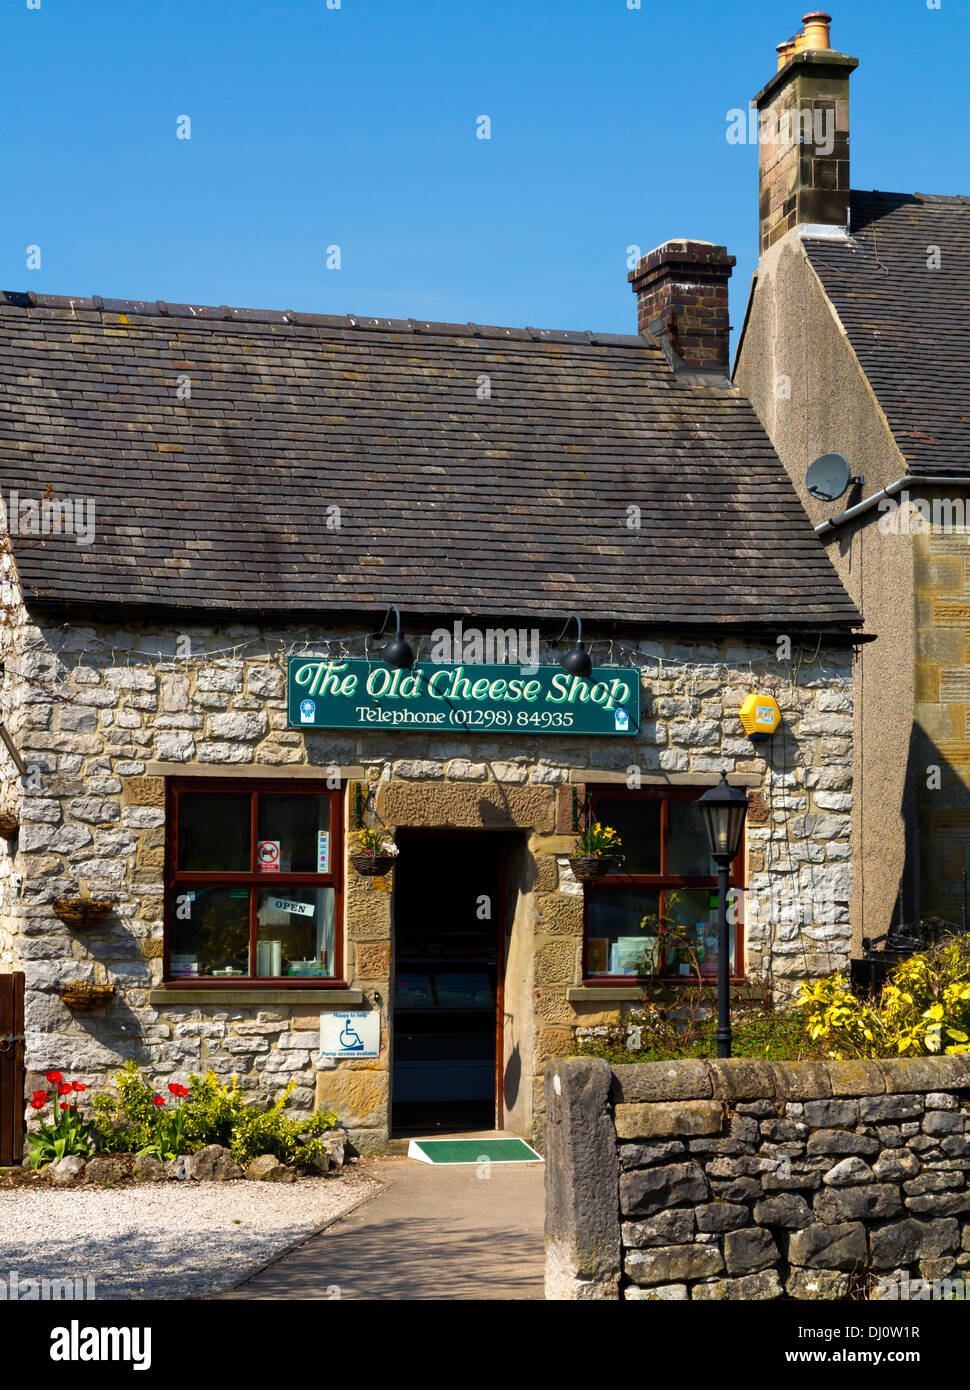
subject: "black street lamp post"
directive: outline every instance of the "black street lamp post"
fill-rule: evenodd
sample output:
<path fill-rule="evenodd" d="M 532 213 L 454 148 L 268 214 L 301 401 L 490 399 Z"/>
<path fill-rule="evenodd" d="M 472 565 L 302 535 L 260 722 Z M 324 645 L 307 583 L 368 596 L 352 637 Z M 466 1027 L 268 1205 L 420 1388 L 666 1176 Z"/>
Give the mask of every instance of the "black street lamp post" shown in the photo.
<path fill-rule="evenodd" d="M 699 798 L 711 854 L 717 865 L 718 893 L 718 1015 L 716 1042 L 718 1059 L 731 1057 L 732 1039 L 729 996 L 730 976 L 730 943 L 727 909 L 728 882 L 730 867 L 740 848 L 749 800 L 745 793 L 730 786 L 723 772 L 720 783 Z"/>

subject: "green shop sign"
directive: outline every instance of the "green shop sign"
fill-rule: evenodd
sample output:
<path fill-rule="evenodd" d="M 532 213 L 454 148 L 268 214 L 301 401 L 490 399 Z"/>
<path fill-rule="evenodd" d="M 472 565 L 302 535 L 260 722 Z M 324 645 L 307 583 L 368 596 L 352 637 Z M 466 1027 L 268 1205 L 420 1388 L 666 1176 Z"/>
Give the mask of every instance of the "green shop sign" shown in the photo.
<path fill-rule="evenodd" d="M 410 669 L 394 669 L 377 660 L 290 657 L 288 663 L 288 728 L 366 729 L 389 728 L 405 729 L 491 731 L 501 729 L 520 732 L 597 735 L 637 735 L 640 725 L 640 680 L 637 668 L 594 667 L 589 677 L 574 676 L 555 666 L 527 667 L 509 664 L 477 665 L 442 665 L 431 662 L 418 662 Z"/>

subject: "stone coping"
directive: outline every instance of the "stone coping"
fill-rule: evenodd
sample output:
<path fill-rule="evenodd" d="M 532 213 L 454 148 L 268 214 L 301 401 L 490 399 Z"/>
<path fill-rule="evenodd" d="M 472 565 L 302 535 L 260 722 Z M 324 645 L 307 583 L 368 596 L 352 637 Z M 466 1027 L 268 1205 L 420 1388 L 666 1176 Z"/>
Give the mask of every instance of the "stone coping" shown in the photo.
<path fill-rule="evenodd" d="M 271 1005 L 315 1005 L 323 1008 L 349 1005 L 357 1008 L 366 1002 L 362 991 L 351 989 L 252 989 L 230 990 L 208 989 L 154 989 L 149 994 L 149 1002 L 153 1007 L 191 1005 L 197 1007 L 212 1005 L 223 1006 L 233 1004 L 243 1007 Z"/>
<path fill-rule="evenodd" d="M 800 1100 L 958 1090 L 970 1090 L 970 1054 L 906 1059 L 774 1062 L 743 1058 L 715 1059 L 682 1059 L 665 1062 L 619 1064 L 611 1068 L 610 1098 L 614 1103 L 712 1099 L 727 1102 L 767 1099 Z M 562 1067 L 595 1060 L 577 1058 L 556 1064 Z"/>

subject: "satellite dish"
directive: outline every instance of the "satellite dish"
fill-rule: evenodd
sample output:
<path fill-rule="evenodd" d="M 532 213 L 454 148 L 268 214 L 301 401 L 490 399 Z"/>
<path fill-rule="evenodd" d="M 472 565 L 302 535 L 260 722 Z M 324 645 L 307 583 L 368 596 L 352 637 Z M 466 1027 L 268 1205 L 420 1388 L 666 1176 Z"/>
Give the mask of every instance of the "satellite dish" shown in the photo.
<path fill-rule="evenodd" d="M 835 501 L 843 495 L 852 481 L 852 470 L 848 460 L 841 453 L 826 453 L 815 460 L 807 470 L 805 481 L 808 492 L 818 500 L 830 502 Z"/>

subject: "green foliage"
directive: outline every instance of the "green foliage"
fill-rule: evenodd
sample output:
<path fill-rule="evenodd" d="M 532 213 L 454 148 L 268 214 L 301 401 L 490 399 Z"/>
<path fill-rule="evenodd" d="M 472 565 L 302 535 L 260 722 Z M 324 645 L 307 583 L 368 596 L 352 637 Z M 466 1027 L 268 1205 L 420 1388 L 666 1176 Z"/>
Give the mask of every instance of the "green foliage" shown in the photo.
<path fill-rule="evenodd" d="M 970 1053 L 970 943 L 961 938 L 952 938 L 932 949 L 899 962 L 891 971 L 882 992 L 876 999 L 860 998 L 852 994 L 843 975 L 838 974 L 802 986 L 799 1000 L 810 1035 L 832 1057 L 857 1057 L 861 1058 Z"/>
<path fill-rule="evenodd" d="M 156 1123 L 154 1099 L 155 1092 L 142 1078 L 136 1061 L 127 1061 L 114 1079 L 119 1095 L 97 1094 L 93 1101 L 95 1115 L 94 1124 L 101 1152 L 140 1152 L 151 1146 L 155 1140 Z"/>
<path fill-rule="evenodd" d="M 167 1159 L 215 1144 L 229 1148 L 237 1162 L 245 1164 L 264 1152 L 294 1166 L 306 1166 L 324 1149 L 320 1136 L 335 1127 L 338 1116 L 330 1112 L 301 1117 L 286 1116 L 283 1109 L 296 1083 L 292 1079 L 273 1106 L 247 1105 L 234 1077 L 230 1085 L 221 1084 L 213 1072 L 189 1077 L 188 1094 L 183 1098 L 176 1092 L 173 1107 L 167 1099 L 164 1106 L 157 1104 L 162 1100 L 144 1080 L 135 1062 L 127 1062 L 115 1079 L 119 1096 L 100 1095 L 95 1097 L 95 1123 L 102 1152 L 134 1151 L 153 1152 Z"/>
<path fill-rule="evenodd" d="M 686 1000 L 664 1007 L 649 1003 L 608 1024 L 601 1033 L 576 1040 L 574 1055 L 602 1057 L 611 1064 L 716 1056 L 716 1018 L 712 1010 L 710 1016 L 698 1020 L 692 1004 Z M 771 1060 L 796 1060 L 818 1055 L 818 1049 L 810 1037 L 805 1019 L 799 1010 L 775 1010 L 767 999 L 737 999 L 732 1004 L 733 1055 Z"/>
<path fill-rule="evenodd" d="M 230 1144 L 233 1158 L 243 1166 L 265 1152 L 271 1154 L 282 1162 L 300 1167 L 308 1166 L 313 1159 L 323 1152 L 324 1146 L 320 1136 L 335 1126 L 338 1117 L 333 1112 L 318 1112 L 303 1118 L 285 1117 L 283 1107 L 296 1082 L 292 1081 L 274 1105 L 265 1110 L 255 1107 L 245 1107 L 234 1127 Z"/>

